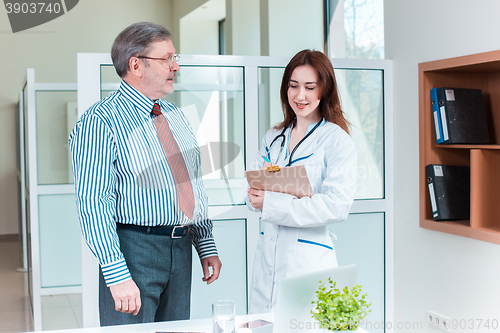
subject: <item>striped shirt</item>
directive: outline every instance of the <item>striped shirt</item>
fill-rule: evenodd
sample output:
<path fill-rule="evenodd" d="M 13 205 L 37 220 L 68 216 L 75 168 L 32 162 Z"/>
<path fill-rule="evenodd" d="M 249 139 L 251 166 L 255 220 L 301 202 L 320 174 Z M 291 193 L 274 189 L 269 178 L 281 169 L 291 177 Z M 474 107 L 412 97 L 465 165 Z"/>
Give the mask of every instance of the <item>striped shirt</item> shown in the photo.
<path fill-rule="evenodd" d="M 160 143 L 151 114 L 154 102 L 123 80 L 118 90 L 94 105 L 81 116 L 70 135 L 69 142 L 72 155 L 76 203 L 83 236 L 92 252 L 99 260 L 104 277 L 108 286 L 123 282 L 131 278 L 124 257 L 119 248 L 119 240 L 116 231 L 116 223 L 131 224 L 144 226 L 191 225 L 191 237 L 200 259 L 218 255 L 212 233 L 212 222 L 207 217 L 208 200 L 201 177 L 200 154 L 196 139 L 188 122 L 182 111 L 173 104 L 163 100 L 158 100 L 163 114 L 168 121 L 172 132 L 182 152 L 191 179 L 195 200 L 194 214 L 191 221 L 178 207 L 175 182 L 164 151 Z"/>

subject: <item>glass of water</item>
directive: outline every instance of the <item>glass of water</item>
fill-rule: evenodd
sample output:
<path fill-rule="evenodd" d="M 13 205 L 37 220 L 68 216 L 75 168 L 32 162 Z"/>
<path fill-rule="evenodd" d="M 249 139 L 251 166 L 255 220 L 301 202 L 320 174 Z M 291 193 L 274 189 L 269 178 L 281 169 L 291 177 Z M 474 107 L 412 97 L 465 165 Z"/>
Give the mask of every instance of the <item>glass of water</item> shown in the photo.
<path fill-rule="evenodd" d="M 212 305 L 213 329 L 213 333 L 235 333 L 235 309 L 234 302 L 230 300 L 219 300 L 213 302 Z"/>

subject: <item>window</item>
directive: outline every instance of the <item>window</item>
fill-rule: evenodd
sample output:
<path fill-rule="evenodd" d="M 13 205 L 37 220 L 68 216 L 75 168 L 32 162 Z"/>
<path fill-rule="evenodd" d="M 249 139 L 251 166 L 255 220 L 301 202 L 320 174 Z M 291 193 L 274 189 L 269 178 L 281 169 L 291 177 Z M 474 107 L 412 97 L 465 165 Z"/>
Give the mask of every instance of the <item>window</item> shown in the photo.
<path fill-rule="evenodd" d="M 384 29 L 383 6 L 383 0 L 326 0 L 327 32 L 328 56 L 336 58 L 375 59 L 384 59 Z"/>

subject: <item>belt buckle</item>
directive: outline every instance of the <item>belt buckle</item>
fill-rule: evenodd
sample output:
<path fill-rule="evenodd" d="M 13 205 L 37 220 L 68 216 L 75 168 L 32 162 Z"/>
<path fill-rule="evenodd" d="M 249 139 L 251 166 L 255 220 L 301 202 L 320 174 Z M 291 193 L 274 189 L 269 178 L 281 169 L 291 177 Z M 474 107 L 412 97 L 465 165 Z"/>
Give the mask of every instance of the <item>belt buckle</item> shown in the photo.
<path fill-rule="evenodd" d="M 183 235 L 179 236 L 175 236 L 175 232 L 177 228 L 184 228 L 184 226 L 173 226 L 173 229 L 171 234 L 171 238 L 174 239 L 178 239 L 183 237 Z"/>

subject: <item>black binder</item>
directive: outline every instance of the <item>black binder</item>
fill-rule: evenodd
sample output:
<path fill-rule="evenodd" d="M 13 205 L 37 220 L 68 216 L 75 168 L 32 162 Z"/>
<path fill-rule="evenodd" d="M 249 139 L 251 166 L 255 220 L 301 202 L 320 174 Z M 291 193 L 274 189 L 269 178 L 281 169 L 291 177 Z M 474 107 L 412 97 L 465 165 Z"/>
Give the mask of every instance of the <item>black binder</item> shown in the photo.
<path fill-rule="evenodd" d="M 431 164 L 425 167 L 434 221 L 451 220 L 466 220 L 470 219 L 470 171 L 469 167 L 459 166 L 452 166 Z"/>
<path fill-rule="evenodd" d="M 443 142 L 449 144 L 486 144 L 490 143 L 483 98 L 481 89 L 474 89 L 452 88 L 443 87 L 437 89 L 439 104 L 439 108 L 442 119 Z"/>

